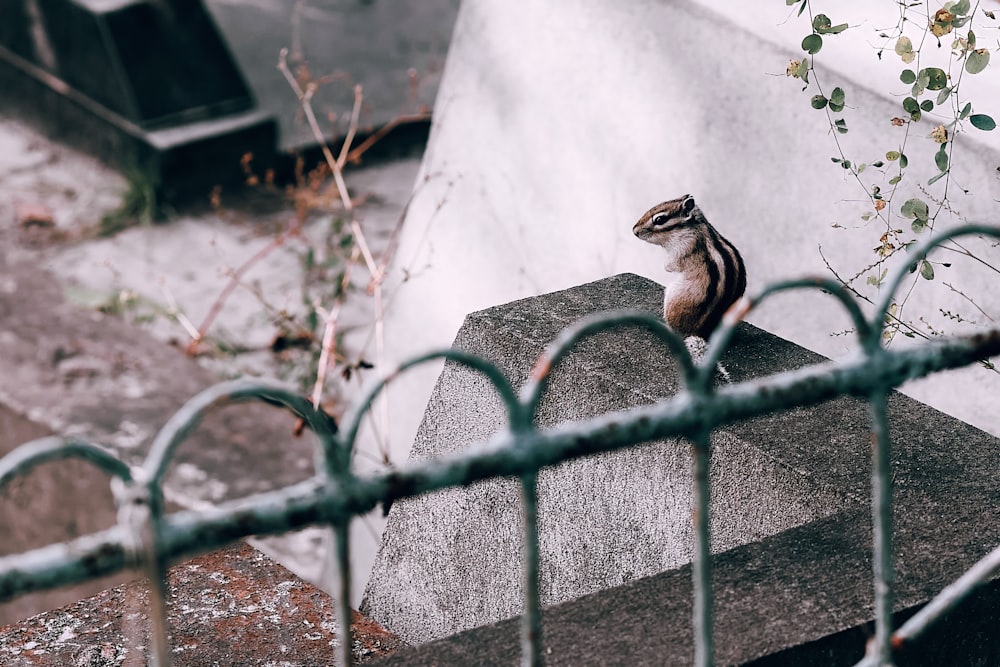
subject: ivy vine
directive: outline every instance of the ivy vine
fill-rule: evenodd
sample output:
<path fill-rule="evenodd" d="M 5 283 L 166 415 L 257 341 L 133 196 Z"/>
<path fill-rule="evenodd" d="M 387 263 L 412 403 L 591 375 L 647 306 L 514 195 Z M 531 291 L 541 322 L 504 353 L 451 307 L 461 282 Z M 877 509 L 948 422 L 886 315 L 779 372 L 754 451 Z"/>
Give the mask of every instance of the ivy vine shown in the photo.
<path fill-rule="evenodd" d="M 990 67 L 991 52 L 978 41 L 973 23 L 996 22 L 995 14 L 968 0 L 949 1 L 933 12 L 929 2 L 898 1 L 899 17 L 895 27 L 877 32 L 881 46 L 875 47 L 875 59 L 899 62 L 899 81 L 908 89 L 901 95 L 897 115 L 887 119 L 893 128 L 901 128 L 901 137 L 864 161 L 848 158 L 839 137 L 850 132 L 846 112 L 851 111 L 844 89 L 837 85 L 827 92 L 824 79 L 817 67 L 818 54 L 841 33 L 854 28 L 847 22 L 835 23 L 827 14 L 814 13 L 811 0 L 785 0 L 786 5 L 809 18 L 810 30 L 801 40 L 802 57 L 791 60 L 785 74 L 802 82 L 812 108 L 825 113 L 837 153 L 830 159 L 862 188 L 870 205 L 860 216 L 866 226 L 873 220 L 881 224 L 879 242 L 873 249 L 874 259 L 855 275 L 845 278 L 823 257 L 835 278 L 862 300 L 874 303 L 865 293 L 865 285 L 877 291 L 887 274 L 886 261 L 913 246 L 920 235 L 933 231 L 943 211 L 960 218 L 949 197 L 957 143 L 961 135 L 971 130 L 990 132 L 997 127 L 993 117 L 974 108 L 973 103 L 962 96 L 962 82 L 965 75 L 978 76 Z M 920 261 L 912 281 L 891 306 L 884 337 L 888 345 L 897 333 L 910 337 L 929 337 L 942 334 L 922 317 L 914 321 L 903 317 L 905 303 L 920 280 L 931 281 L 938 277 L 935 267 L 950 268 L 950 262 Z M 909 177 L 906 150 L 917 122 L 933 118 L 939 121 L 926 136 L 938 146 L 933 154 L 934 174 L 926 182 L 908 183 L 909 192 L 922 195 L 905 199 L 897 208 L 893 204 L 901 183 Z M 921 66 L 921 55 L 929 46 L 943 47 L 942 39 L 951 39 L 948 67 Z M 947 250 L 966 256 L 1000 275 L 999 268 L 960 243 L 948 244 Z M 991 322 L 996 321 L 967 294 L 944 283 Z M 967 323 L 973 320 L 942 309 L 941 314 L 951 321 Z"/>

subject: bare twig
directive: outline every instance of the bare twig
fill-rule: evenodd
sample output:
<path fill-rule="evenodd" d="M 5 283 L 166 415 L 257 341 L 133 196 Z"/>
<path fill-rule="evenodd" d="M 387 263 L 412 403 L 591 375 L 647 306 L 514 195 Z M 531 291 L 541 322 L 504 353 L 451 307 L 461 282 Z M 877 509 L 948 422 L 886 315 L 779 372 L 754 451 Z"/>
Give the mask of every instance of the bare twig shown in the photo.
<path fill-rule="evenodd" d="M 943 282 L 946 287 L 966 300 L 991 322 L 996 322 L 995 318 L 990 315 L 969 296 L 949 283 Z"/>
<path fill-rule="evenodd" d="M 175 319 L 178 323 L 192 339 L 196 339 L 200 337 L 200 333 L 193 323 L 180 308 L 175 299 L 172 293 L 167 287 L 162 277 L 157 281 L 167 303 L 167 314 Z"/>
<path fill-rule="evenodd" d="M 357 164 L 364 153 L 368 151 L 371 147 L 398 127 L 409 124 L 421 122 L 425 122 L 430 119 L 431 115 L 429 111 L 405 115 L 397 116 L 381 127 L 377 131 L 370 135 L 355 148 L 348 153 L 346 161 L 352 164 Z"/>
<path fill-rule="evenodd" d="M 357 260 L 359 251 L 355 244 L 344 272 L 341 282 L 340 296 L 332 306 L 330 312 L 326 315 L 320 357 L 318 361 L 317 375 L 311 396 L 311 401 L 316 408 L 320 406 L 330 360 L 335 354 L 334 346 L 338 319 L 350 279 L 350 270 Z"/>
<path fill-rule="evenodd" d="M 216 298 L 186 349 L 187 354 L 192 356 L 197 353 L 201 342 L 219 314 L 228 298 L 235 290 L 245 273 L 257 263 L 269 255 L 272 251 L 281 246 L 290 238 L 299 234 L 301 230 L 300 225 L 295 224 L 258 251 L 235 270 L 229 272 L 229 282 Z"/>

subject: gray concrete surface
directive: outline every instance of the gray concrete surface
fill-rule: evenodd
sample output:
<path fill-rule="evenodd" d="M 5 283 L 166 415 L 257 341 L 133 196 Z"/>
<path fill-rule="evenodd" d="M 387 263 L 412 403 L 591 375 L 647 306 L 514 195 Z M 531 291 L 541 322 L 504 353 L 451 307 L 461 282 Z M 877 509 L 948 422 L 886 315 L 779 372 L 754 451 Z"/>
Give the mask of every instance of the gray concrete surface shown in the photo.
<path fill-rule="evenodd" d="M 717 665 L 850 665 L 860 659 L 871 632 L 872 606 L 869 419 L 866 405 L 854 398 L 840 398 L 820 405 L 769 415 L 717 431 L 712 466 Z M 544 602 L 576 597 L 543 611 L 543 656 L 549 665 L 690 665 L 692 653 L 690 566 L 684 564 L 688 535 L 671 514 L 689 503 L 675 442 L 612 456 L 600 456 L 544 471 L 540 485 L 541 581 Z M 520 659 L 517 618 L 520 577 L 515 493 L 510 483 L 493 482 L 394 504 L 364 608 L 387 628 L 416 643 L 492 619 L 496 622 L 398 653 L 379 665 L 516 665 Z M 888 399 L 892 440 L 898 620 L 904 619 L 1000 542 L 1000 525 L 994 520 L 1000 450 L 997 438 L 895 392 Z M 656 310 L 658 286 L 632 274 L 612 278 L 469 315 L 456 342 L 498 364 L 517 387 L 551 337 L 565 325 L 592 311 L 625 306 Z M 657 343 L 624 329 L 583 343 L 559 368 L 540 412 L 543 424 L 607 409 L 655 401 L 675 391 L 674 371 Z M 898 665 L 993 664 L 1000 651 L 995 630 L 1000 618 L 996 577 L 920 641 L 900 654 Z M 475 445 L 455 433 L 481 438 L 498 424 L 495 402 L 484 382 L 447 363 L 414 447 L 418 457 Z M 822 362 L 822 357 L 752 326 L 743 324 L 723 362 L 736 382 Z M 623 584 L 587 595 L 579 595 L 601 584 Z"/>
<path fill-rule="evenodd" d="M 692 558 L 691 497 L 692 492 L 690 448 L 683 440 L 675 440 L 576 461 L 543 472 L 539 477 L 540 589 L 543 604 L 551 605 L 684 565 Z M 409 643 L 421 643 L 518 614 L 521 609 L 519 491 L 516 482 L 498 480 L 395 503 L 362 605 L 365 612 Z M 856 485 L 835 486 L 820 469 L 776 456 L 770 437 L 743 438 L 727 429 L 713 434 L 712 490 L 713 548 L 721 552 L 828 516 L 860 501 Z M 467 317 L 453 346 L 480 355 L 497 365 L 515 388 L 523 384 L 536 358 L 559 331 L 586 314 L 631 307 L 654 313 L 662 306 L 662 287 L 634 274 L 621 276 L 480 311 Z M 676 393 L 679 383 L 676 367 L 665 347 L 647 332 L 624 329 L 588 339 L 553 371 L 551 384 L 539 409 L 538 424 L 543 427 L 655 402 Z M 504 408 L 485 378 L 459 365 L 447 362 L 433 393 L 411 453 L 411 459 L 434 458 L 486 441 L 504 421 Z M 747 362 L 756 353 L 743 339 L 723 361 L 737 381 L 766 371 Z M 789 359 L 772 358 L 766 372 L 789 368 Z M 823 437 L 830 443 L 852 438 L 832 430 Z M 797 419 L 790 415 L 778 428 L 791 430 Z M 865 445 L 863 433 L 852 446 Z"/>

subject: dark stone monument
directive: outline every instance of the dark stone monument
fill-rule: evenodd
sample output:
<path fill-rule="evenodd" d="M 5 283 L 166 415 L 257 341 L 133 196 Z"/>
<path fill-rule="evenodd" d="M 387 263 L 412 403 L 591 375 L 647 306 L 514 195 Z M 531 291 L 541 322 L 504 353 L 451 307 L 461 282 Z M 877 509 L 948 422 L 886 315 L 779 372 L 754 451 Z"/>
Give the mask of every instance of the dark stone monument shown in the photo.
<path fill-rule="evenodd" d="M 57 138 L 92 153 L 138 177 L 148 179 L 161 196 L 171 199 L 243 178 L 240 157 L 248 152 L 266 163 L 273 156 L 277 141 L 275 120 L 256 110 L 255 99 L 201 0 L 0 0 L 0 90 L 0 108 L 33 121 Z"/>

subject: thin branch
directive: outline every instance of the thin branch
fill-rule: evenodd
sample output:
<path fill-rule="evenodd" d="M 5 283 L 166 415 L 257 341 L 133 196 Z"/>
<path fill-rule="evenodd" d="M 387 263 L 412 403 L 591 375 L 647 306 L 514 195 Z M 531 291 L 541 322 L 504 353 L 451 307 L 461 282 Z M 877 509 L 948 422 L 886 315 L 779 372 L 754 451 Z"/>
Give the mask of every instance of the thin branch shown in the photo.
<path fill-rule="evenodd" d="M 946 287 L 966 300 L 991 322 L 997 321 L 991 316 L 970 297 L 949 283 L 943 282 Z"/>
<path fill-rule="evenodd" d="M 327 372 L 331 357 L 335 356 L 334 348 L 336 331 L 339 315 L 348 287 L 351 269 L 356 263 L 359 251 L 355 245 L 345 268 L 341 283 L 340 295 L 325 318 L 325 324 L 320 357 L 318 361 L 317 375 L 311 396 L 313 407 L 319 409 L 326 380 Z"/>
<path fill-rule="evenodd" d="M 302 229 L 299 225 L 295 224 L 258 251 L 235 270 L 229 272 L 229 282 L 216 298 L 186 349 L 187 355 L 194 356 L 197 352 L 201 342 L 218 316 L 229 297 L 240 283 L 243 276 L 249 269 L 269 255 L 272 251 L 281 246 L 290 238 L 299 234 Z"/>

